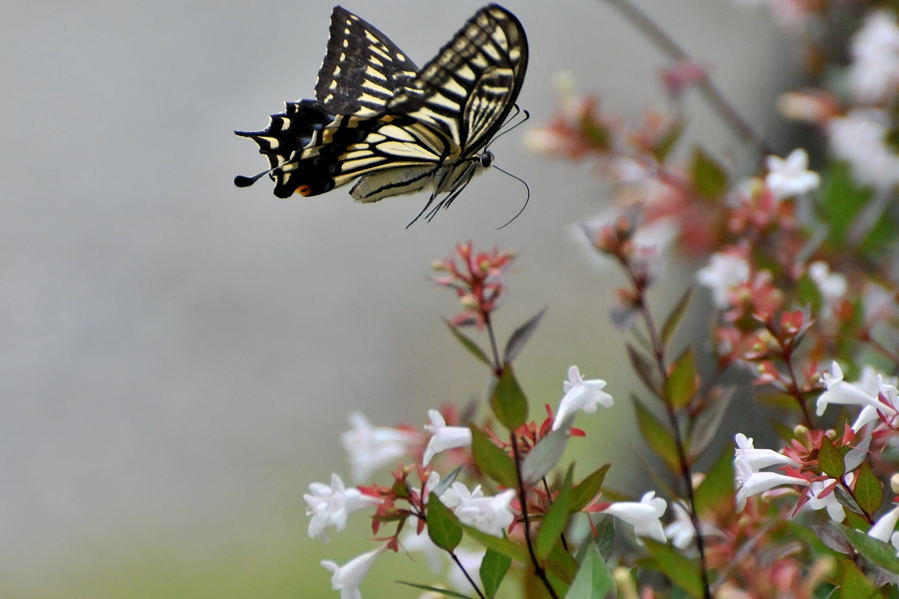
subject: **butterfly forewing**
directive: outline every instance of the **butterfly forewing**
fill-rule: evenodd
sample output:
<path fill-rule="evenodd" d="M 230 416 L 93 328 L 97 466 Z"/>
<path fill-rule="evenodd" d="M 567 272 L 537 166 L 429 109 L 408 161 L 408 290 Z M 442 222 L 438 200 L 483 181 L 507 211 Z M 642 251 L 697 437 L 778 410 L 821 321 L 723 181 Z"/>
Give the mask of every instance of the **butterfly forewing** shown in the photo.
<path fill-rule="evenodd" d="M 315 91 L 317 100 L 328 110 L 336 114 L 353 114 L 359 116 L 369 116 L 383 112 L 386 104 L 418 71 L 416 65 L 385 35 L 361 18 L 338 6 L 332 12 L 329 38 L 326 55 L 318 75 Z"/>
<path fill-rule="evenodd" d="M 404 89 L 387 104 L 388 110 L 406 114 L 440 129 L 454 141 L 464 156 L 476 155 L 493 137 L 514 105 L 522 85 L 527 65 L 528 53 L 526 38 L 520 23 L 515 16 L 497 5 L 490 5 L 477 12 Z"/>

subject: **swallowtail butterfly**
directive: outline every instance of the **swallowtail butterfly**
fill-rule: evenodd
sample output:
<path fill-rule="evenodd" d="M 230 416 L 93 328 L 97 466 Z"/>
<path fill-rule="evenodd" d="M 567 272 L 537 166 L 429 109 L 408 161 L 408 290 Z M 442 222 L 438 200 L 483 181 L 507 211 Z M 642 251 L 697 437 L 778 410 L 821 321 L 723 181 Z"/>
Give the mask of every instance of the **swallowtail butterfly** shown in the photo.
<path fill-rule="evenodd" d="M 430 189 L 430 199 L 419 214 L 430 218 L 453 201 L 479 170 L 490 165 L 493 155 L 486 149 L 513 109 L 525 76 L 528 54 L 526 35 L 517 17 L 494 3 L 479 10 L 421 70 L 389 38 L 364 20 L 337 5 L 332 12 L 328 48 L 315 87 L 315 99 L 286 103 L 284 112 L 272 116 L 268 128 L 258 132 L 234 132 L 256 142 L 271 168 L 253 177 L 237 176 L 234 183 L 247 187 L 266 174 L 275 182 L 274 195 L 284 198 L 296 193 L 309 197 L 355 181 L 349 194 L 360 202 L 374 202 L 390 196 Z"/>

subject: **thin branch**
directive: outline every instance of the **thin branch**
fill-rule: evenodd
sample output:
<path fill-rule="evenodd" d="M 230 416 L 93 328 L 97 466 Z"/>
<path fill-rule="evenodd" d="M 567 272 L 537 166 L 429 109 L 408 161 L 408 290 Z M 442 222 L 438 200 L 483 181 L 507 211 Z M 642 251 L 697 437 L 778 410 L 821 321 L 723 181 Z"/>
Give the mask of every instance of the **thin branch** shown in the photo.
<path fill-rule="evenodd" d="M 466 578 L 472 586 L 480 599 L 486 599 L 485 595 L 481 591 L 477 584 L 469 574 L 457 556 L 452 550 L 449 553 L 452 559 L 460 569 Z"/>
<path fill-rule="evenodd" d="M 697 84 L 704 98 L 726 123 L 730 127 L 741 137 L 746 141 L 758 147 L 762 153 L 769 155 L 770 151 L 764 140 L 738 112 L 711 80 L 707 73 Z M 670 57 L 678 62 L 689 60 L 689 56 L 683 48 L 678 44 L 660 27 L 642 11 L 629 0 L 606 0 L 634 25 L 639 29 L 661 50 Z"/>
<path fill-rule="evenodd" d="M 484 320 L 487 330 L 491 347 L 493 360 L 494 372 L 497 377 L 501 377 L 503 370 L 503 365 L 500 360 L 497 346 L 495 333 L 493 329 L 489 312 L 484 315 Z"/>
<path fill-rule="evenodd" d="M 695 532 L 695 539 L 699 557 L 700 572 L 704 599 L 712 599 L 705 550 L 705 544 L 697 511 L 693 486 L 691 466 L 677 419 L 675 408 L 666 392 L 662 393 L 669 424 L 672 430 L 677 451 L 681 477 L 684 484 L 689 506 L 688 514 Z M 618 259 L 630 280 L 636 295 L 635 306 L 642 316 L 662 380 L 662 391 L 667 388 L 668 373 L 665 355 L 665 348 L 646 302 L 646 288 L 626 257 L 618 255 Z"/>
<path fill-rule="evenodd" d="M 510 438 L 512 447 L 517 479 L 517 487 L 521 509 L 524 528 L 524 535 L 532 564 L 536 575 L 553 599 L 558 599 L 558 596 L 547 578 L 545 570 L 542 568 L 534 550 L 530 532 L 530 521 L 527 510 L 526 495 L 521 468 L 521 460 L 516 437 L 514 432 L 510 432 Z"/>

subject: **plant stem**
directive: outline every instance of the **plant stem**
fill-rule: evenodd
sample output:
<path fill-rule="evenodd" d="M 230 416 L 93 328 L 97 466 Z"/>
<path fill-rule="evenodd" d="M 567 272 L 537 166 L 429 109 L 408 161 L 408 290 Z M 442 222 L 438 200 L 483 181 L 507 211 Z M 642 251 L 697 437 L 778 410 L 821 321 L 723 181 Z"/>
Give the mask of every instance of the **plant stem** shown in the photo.
<path fill-rule="evenodd" d="M 541 479 L 543 484 L 545 492 L 546 492 L 548 501 L 550 506 L 553 504 L 550 493 L 549 487 L 545 477 Z M 564 549 L 569 552 L 569 547 L 564 532 L 560 533 L 560 539 Z"/>
<path fill-rule="evenodd" d="M 761 152 L 765 154 L 770 153 L 764 140 L 756 133 L 752 127 L 736 110 L 712 82 L 707 73 L 697 84 L 702 94 L 708 103 L 735 132 L 746 141 L 758 147 Z M 648 37 L 659 48 L 670 57 L 678 62 L 689 60 L 689 55 L 660 27 L 642 11 L 629 0 L 606 0 Z"/>
<path fill-rule="evenodd" d="M 472 586 L 476 592 L 479 598 L 486 599 L 485 595 L 482 592 L 476 583 L 473 579 L 469 574 L 463 565 L 454 552 L 450 551 L 449 553 L 452 559 L 460 569 L 463 573 L 466 578 Z"/>
<path fill-rule="evenodd" d="M 521 461 L 516 438 L 515 433 L 511 432 L 510 437 L 516 471 L 518 492 L 521 509 L 524 528 L 524 534 L 528 550 L 535 573 L 553 599 L 559 598 L 549 581 L 544 570 L 540 564 L 533 547 L 530 531 L 530 521 L 527 510 L 526 495 L 521 469 Z"/>
<path fill-rule="evenodd" d="M 489 312 L 484 317 L 485 326 L 488 332 L 489 339 L 492 353 L 494 370 L 495 375 L 498 377 L 502 376 L 503 365 L 499 358 L 499 355 L 497 346 L 495 333 L 492 324 Z"/>
<path fill-rule="evenodd" d="M 700 571 L 704 599 L 712 599 L 706 561 L 704 541 L 695 505 L 695 496 L 692 481 L 692 473 L 683 438 L 680 431 L 675 408 L 667 394 L 668 371 L 665 356 L 665 349 L 657 330 L 651 313 L 647 305 L 644 285 L 640 280 L 626 257 L 617 256 L 630 280 L 636 295 L 635 304 L 643 319 L 650 341 L 662 381 L 661 389 L 669 424 L 673 432 L 680 470 L 680 474 L 684 484 L 689 506 L 689 516 L 694 530 L 700 565 Z"/>

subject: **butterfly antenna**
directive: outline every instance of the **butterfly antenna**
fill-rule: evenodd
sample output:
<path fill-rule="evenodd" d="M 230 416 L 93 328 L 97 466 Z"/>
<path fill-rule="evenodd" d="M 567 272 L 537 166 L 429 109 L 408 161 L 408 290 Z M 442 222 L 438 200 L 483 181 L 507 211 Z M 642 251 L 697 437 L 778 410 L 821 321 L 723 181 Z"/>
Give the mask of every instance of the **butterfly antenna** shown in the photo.
<path fill-rule="evenodd" d="M 497 134 L 490 142 L 487 147 L 495 142 L 499 138 L 515 129 L 527 121 L 530 117 L 529 111 L 522 109 L 517 104 L 514 106 L 515 112 L 506 122 L 510 122 L 517 118 L 520 113 L 523 113 L 522 119 L 515 123 L 506 129 Z"/>
<path fill-rule="evenodd" d="M 530 195 L 530 189 L 527 183 L 521 178 L 499 167 L 494 164 L 493 167 L 523 184 L 526 190 L 526 198 L 524 203 L 518 212 L 508 221 L 496 230 L 500 230 L 509 225 L 521 215 L 525 209 L 529 201 Z"/>

